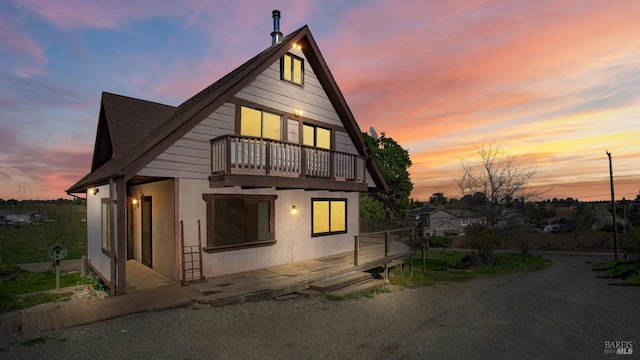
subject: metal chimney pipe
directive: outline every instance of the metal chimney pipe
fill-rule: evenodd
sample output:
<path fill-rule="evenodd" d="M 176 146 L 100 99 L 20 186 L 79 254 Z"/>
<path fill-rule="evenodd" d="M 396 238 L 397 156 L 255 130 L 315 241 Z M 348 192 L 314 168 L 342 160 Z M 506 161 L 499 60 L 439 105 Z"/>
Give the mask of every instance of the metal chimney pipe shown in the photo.
<path fill-rule="evenodd" d="M 280 33 L 280 11 L 278 10 L 273 10 L 272 14 L 273 18 L 273 30 L 271 33 L 272 41 L 272 45 L 278 44 L 282 41 L 283 35 L 281 31 Z"/>

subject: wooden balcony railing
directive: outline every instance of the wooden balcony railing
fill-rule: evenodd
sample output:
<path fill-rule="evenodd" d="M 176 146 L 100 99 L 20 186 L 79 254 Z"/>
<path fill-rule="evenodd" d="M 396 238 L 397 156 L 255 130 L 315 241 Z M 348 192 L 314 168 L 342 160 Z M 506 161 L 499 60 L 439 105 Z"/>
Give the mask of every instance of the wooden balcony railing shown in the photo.
<path fill-rule="evenodd" d="M 287 177 L 314 178 L 365 183 L 365 158 L 361 156 L 297 144 L 284 142 L 268 139 L 244 136 L 225 135 L 211 140 L 211 168 L 212 174 L 231 174 L 264 175 Z"/>

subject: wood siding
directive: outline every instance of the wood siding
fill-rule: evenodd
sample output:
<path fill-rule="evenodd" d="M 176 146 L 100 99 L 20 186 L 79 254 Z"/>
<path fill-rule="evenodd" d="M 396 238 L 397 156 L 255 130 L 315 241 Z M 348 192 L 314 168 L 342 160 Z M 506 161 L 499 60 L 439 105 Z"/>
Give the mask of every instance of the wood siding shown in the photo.
<path fill-rule="evenodd" d="M 186 135 L 171 146 L 139 172 L 139 175 L 146 176 L 167 177 L 197 179 L 207 179 L 211 172 L 210 143 L 211 139 L 222 135 L 235 133 L 235 105 L 227 103 L 208 116 L 205 120 L 195 127 Z"/>
<path fill-rule="evenodd" d="M 146 176 L 197 179 L 207 179 L 211 171 L 211 159 L 210 140 L 223 135 L 236 134 L 236 104 L 226 103 L 189 132 L 140 171 L 137 175 Z M 309 64 L 305 63 L 305 87 L 300 87 L 280 80 L 279 61 L 272 65 L 236 95 L 237 98 L 259 104 L 286 114 L 292 113 L 294 108 L 302 109 L 304 113 L 303 118 L 311 120 L 316 124 L 322 124 L 335 129 L 344 128 L 342 123 Z M 334 130 L 334 151 L 357 155 L 357 151 L 346 131 Z M 285 131 L 288 137 L 300 136 L 293 128 L 297 121 L 285 118 Z M 301 51 L 294 54 L 303 57 Z M 367 172 L 367 180 L 371 178 Z M 374 184 L 368 180 L 367 184 Z"/>

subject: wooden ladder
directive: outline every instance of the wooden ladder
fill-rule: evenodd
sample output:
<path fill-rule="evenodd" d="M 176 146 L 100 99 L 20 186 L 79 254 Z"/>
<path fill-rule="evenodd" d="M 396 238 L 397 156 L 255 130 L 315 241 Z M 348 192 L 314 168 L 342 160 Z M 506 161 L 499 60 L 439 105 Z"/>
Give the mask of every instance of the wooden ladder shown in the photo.
<path fill-rule="evenodd" d="M 202 263 L 201 240 L 201 231 L 200 220 L 198 220 L 198 245 L 185 245 L 183 220 L 180 221 L 181 233 L 182 263 L 182 278 L 181 283 L 184 285 L 193 283 L 204 282 L 205 278 L 203 275 Z"/>

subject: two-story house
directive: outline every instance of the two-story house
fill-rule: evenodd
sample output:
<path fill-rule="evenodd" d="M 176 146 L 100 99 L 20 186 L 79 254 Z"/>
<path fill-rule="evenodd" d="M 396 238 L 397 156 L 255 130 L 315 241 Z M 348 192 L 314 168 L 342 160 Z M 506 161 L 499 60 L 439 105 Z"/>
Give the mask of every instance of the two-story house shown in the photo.
<path fill-rule="evenodd" d="M 202 274 L 207 277 L 258 269 L 351 251 L 359 228 L 360 192 L 389 190 L 366 146 L 361 132 L 307 25 L 284 37 L 279 29 L 280 13 L 274 10 L 271 46 L 176 107 L 109 93 L 102 93 L 91 171 L 66 191 L 71 194 L 87 194 L 88 264 L 109 286 L 113 295 L 126 294 L 127 259 L 137 261 L 175 281 L 182 280 L 182 240 L 193 245 L 201 237 Z"/>
<path fill-rule="evenodd" d="M 476 223 L 482 223 L 482 218 L 479 216 L 469 211 L 454 209 L 436 209 L 428 213 L 428 222 L 429 226 L 427 229 L 431 236 L 461 236 L 465 235 L 465 229 L 468 225 Z"/>

